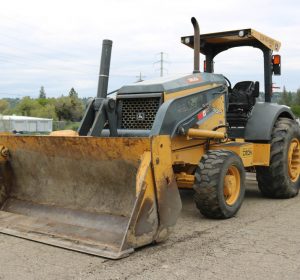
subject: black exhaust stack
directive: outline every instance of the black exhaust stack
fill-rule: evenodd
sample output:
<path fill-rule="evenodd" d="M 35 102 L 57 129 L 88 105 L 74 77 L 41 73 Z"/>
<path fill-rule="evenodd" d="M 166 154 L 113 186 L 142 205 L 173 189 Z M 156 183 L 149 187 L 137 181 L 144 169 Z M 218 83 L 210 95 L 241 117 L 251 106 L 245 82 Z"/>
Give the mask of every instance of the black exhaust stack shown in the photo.
<path fill-rule="evenodd" d="M 192 23 L 194 28 L 194 67 L 193 74 L 200 73 L 200 29 L 197 21 L 195 17 L 192 17 L 191 20 Z"/>
<path fill-rule="evenodd" d="M 110 63 L 111 59 L 112 41 L 110 40 L 103 40 L 102 47 L 102 51 L 100 64 L 100 68 L 98 84 L 97 97 L 100 98 L 106 98 L 107 96 L 108 83 L 109 77 Z"/>

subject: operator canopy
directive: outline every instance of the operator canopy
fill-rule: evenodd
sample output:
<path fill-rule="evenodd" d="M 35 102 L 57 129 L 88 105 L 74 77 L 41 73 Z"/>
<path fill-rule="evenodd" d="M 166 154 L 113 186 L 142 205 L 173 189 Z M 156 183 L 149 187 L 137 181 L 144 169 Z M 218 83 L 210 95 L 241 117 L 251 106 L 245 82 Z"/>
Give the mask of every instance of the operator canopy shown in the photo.
<path fill-rule="evenodd" d="M 215 55 L 221 52 L 230 48 L 242 46 L 250 46 L 262 49 L 266 48 L 273 51 L 279 51 L 281 44 L 280 42 L 265 35 L 253 29 L 241 29 L 239 30 L 229 31 L 214 33 L 204 34 L 200 36 L 200 52 L 205 55 L 213 53 Z M 194 35 L 181 37 L 181 42 L 189 47 L 194 48 L 194 36 Z"/>

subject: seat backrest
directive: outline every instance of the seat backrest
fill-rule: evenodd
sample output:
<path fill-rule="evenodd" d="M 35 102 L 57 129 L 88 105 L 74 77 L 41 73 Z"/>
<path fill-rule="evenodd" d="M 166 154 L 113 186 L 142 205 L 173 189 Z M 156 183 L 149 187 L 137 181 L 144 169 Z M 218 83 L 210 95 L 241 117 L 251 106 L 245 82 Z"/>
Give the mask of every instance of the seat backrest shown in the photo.
<path fill-rule="evenodd" d="M 233 88 L 229 95 L 229 105 L 227 111 L 227 120 L 231 128 L 232 127 L 245 127 L 247 123 L 249 117 L 249 113 L 252 109 L 256 102 L 256 99 L 259 95 L 259 82 L 247 81 L 243 81 L 236 84 Z"/>
<path fill-rule="evenodd" d="M 241 81 L 243 82 L 238 82 L 233 88 L 231 93 L 229 96 L 229 103 L 234 104 L 234 103 L 252 107 L 255 103 L 256 99 L 259 95 L 259 82 L 247 81 Z"/>
<path fill-rule="evenodd" d="M 254 88 L 254 82 L 252 81 L 241 81 L 243 82 L 239 82 L 233 87 L 232 91 L 240 91 L 249 92 L 253 90 Z"/>

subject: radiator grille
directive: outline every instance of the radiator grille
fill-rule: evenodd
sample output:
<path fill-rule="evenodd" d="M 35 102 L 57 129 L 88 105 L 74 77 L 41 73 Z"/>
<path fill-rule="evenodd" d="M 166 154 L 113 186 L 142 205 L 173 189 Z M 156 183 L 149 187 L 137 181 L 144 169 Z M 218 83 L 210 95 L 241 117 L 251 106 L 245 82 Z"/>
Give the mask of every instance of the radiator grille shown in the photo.
<path fill-rule="evenodd" d="M 160 104 L 160 97 L 155 97 L 151 98 L 135 98 L 123 99 L 119 100 L 121 108 L 122 116 L 121 129 L 145 129 L 149 130 L 151 129 L 157 112 Z"/>

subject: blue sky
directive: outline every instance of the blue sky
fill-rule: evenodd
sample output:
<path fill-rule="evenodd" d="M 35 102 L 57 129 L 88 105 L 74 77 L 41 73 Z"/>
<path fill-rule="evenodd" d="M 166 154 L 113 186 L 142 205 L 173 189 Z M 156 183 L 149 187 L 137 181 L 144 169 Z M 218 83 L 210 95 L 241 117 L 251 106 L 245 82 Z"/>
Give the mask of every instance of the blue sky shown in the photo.
<path fill-rule="evenodd" d="M 22 1 L 12 0 L 1 3 L 0 15 L 0 98 L 9 97 L 38 96 L 40 86 L 44 85 L 48 98 L 67 94 L 70 88 L 74 87 L 82 98 L 96 95 L 102 39 L 113 39 L 112 63 L 109 89 L 114 90 L 124 84 L 135 82 L 140 72 L 147 79 L 159 76 L 159 65 L 153 63 L 159 59 L 159 52 L 166 52 L 166 67 L 168 75 L 192 72 L 193 62 L 193 51 L 180 43 L 180 36 L 192 34 L 190 19 L 193 15 L 198 19 L 202 33 L 214 32 L 251 27 L 282 42 L 280 53 L 282 57 L 282 76 L 273 78 L 277 86 L 286 86 L 288 90 L 295 90 L 300 87 L 300 38 L 299 34 L 300 24 L 300 1 L 276 1 L 212 0 L 208 1 L 192 0 L 188 1 L 176 0 L 171 1 L 155 0 L 148 1 L 138 0 L 83 1 L 49 0 L 42 1 L 32 0 Z M 234 83 L 240 80 L 262 80 L 263 70 L 262 53 L 252 48 L 241 48 L 216 56 L 215 72 L 225 74 Z"/>

